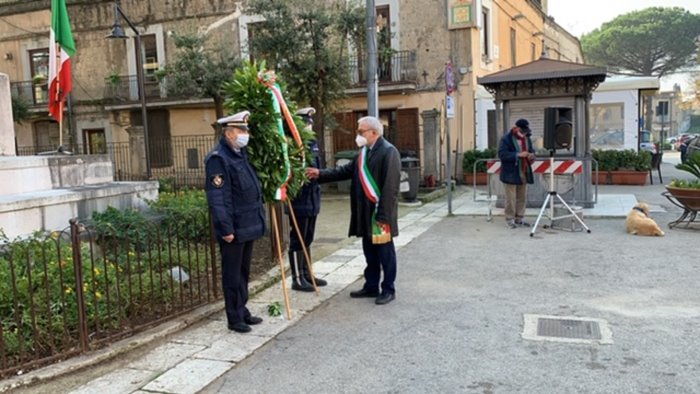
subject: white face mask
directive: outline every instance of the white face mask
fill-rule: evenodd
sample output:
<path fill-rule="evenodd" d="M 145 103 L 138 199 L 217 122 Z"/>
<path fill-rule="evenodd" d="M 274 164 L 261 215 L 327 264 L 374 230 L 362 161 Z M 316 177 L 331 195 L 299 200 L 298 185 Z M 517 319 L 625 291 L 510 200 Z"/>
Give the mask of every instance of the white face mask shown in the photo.
<path fill-rule="evenodd" d="M 357 135 L 355 139 L 355 141 L 358 147 L 364 147 L 368 143 L 367 139 L 363 136 L 361 135 Z"/>
<path fill-rule="evenodd" d="M 249 141 L 249 134 L 240 134 L 237 136 L 236 143 L 237 147 L 241 148 L 246 147 Z"/>

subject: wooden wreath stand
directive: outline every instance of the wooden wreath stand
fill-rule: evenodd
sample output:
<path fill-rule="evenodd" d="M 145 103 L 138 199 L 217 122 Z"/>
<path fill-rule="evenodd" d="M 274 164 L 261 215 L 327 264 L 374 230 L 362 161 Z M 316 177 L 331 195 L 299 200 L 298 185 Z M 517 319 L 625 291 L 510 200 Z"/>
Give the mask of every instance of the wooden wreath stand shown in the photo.
<path fill-rule="evenodd" d="M 282 253 L 282 236 L 279 224 L 280 221 L 277 216 L 278 212 L 273 203 L 269 203 L 268 206 L 271 216 L 272 225 L 274 233 L 274 246 L 280 267 L 281 277 L 281 283 L 288 321 L 292 319 L 290 300 L 286 283 L 286 271 L 285 260 Z M 314 289 L 317 296 L 319 295 L 319 290 L 316 284 L 314 271 L 312 262 L 304 241 L 290 200 L 286 199 L 293 225 L 301 243 L 303 251 Z"/>

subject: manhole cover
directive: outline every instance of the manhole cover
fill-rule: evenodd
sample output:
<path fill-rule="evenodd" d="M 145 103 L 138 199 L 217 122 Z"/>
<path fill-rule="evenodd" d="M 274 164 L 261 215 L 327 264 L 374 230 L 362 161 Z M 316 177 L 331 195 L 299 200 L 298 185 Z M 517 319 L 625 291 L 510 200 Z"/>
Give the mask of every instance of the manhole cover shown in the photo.
<path fill-rule="evenodd" d="M 613 344 L 612 334 L 606 321 L 602 319 L 587 318 L 572 316 L 557 316 L 543 315 L 523 314 L 524 324 L 522 338 L 529 340 L 580 343 L 590 343 Z"/>
<path fill-rule="evenodd" d="M 589 339 L 593 339 L 597 340 L 601 339 L 600 329 L 597 322 L 589 321 L 562 319 L 538 318 L 537 333 L 538 336 L 544 336 L 564 338 Z"/>

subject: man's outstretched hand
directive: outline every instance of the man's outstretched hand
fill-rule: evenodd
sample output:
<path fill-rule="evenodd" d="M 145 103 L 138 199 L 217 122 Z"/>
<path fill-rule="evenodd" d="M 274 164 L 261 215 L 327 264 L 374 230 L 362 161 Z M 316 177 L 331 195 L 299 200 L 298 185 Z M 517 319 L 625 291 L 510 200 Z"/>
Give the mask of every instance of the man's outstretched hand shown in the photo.
<path fill-rule="evenodd" d="M 316 179 L 319 177 L 319 173 L 320 173 L 319 169 L 311 167 L 307 167 L 309 168 L 306 168 L 306 176 L 310 179 Z"/>

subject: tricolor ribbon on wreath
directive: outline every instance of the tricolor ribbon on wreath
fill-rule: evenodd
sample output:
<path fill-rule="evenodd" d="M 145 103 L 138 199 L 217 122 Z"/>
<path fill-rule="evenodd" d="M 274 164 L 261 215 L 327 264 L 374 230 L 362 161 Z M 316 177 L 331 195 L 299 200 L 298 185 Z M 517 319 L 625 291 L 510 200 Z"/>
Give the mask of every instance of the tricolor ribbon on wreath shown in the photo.
<path fill-rule="evenodd" d="M 386 223 L 379 224 L 376 219 L 381 193 L 381 192 L 367 165 L 367 147 L 365 146 L 360 151 L 358 162 L 358 171 L 361 186 L 366 197 L 374 206 L 374 210 L 371 217 L 372 239 L 372 244 L 383 244 L 391 241 L 391 232 L 390 225 Z"/>
<path fill-rule="evenodd" d="M 285 179 L 276 191 L 275 195 L 275 199 L 281 201 L 285 201 L 287 197 L 287 186 L 292 175 L 288 149 L 283 124 L 283 118 L 287 124 L 294 140 L 298 147 L 302 147 L 302 162 L 305 163 L 305 160 L 302 140 L 292 116 L 282 95 L 280 87 L 276 82 L 276 77 L 273 71 L 258 73 L 258 81 L 268 88 L 272 100 L 274 112 L 278 115 L 276 123 L 278 132 L 282 139 L 282 147 L 284 158 L 284 163 Z"/>

